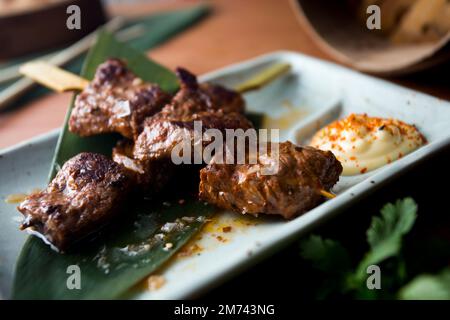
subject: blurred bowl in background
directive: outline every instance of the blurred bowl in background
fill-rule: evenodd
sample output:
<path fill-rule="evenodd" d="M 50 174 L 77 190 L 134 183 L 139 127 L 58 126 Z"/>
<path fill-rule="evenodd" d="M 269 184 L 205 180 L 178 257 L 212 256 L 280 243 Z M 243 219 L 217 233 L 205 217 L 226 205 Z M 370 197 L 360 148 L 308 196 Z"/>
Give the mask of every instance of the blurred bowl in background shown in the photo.
<path fill-rule="evenodd" d="M 290 0 L 300 23 L 307 31 L 316 43 L 333 58 L 342 63 L 361 71 L 382 76 L 394 76 L 407 74 L 423 70 L 450 60 L 450 37 L 448 33 L 439 38 L 432 41 L 425 41 L 397 43 L 384 33 L 367 29 L 365 22 L 360 21 L 352 10 L 349 10 L 348 1 L 344 0 L 337 1 L 321 0 Z"/>
<path fill-rule="evenodd" d="M 28 1 L 29 5 L 25 5 L 23 0 L 17 6 L 13 6 L 14 0 L 8 0 L 0 9 L 0 59 L 7 59 L 39 51 L 51 49 L 77 40 L 88 34 L 106 21 L 106 15 L 101 0 L 66 0 Z M 68 5 L 78 5 L 81 10 L 81 29 L 69 30 L 66 26 L 67 18 L 71 15 L 66 12 Z"/>

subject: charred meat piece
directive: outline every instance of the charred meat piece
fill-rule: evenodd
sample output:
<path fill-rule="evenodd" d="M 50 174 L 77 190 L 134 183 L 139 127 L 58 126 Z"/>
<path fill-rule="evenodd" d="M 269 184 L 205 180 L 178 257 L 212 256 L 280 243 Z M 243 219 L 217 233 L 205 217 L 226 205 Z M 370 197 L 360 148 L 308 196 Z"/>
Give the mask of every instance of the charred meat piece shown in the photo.
<path fill-rule="evenodd" d="M 206 99 L 208 106 L 214 106 L 217 108 L 221 109 L 225 112 L 237 112 L 244 113 L 245 109 L 245 102 L 241 94 L 236 91 L 228 89 L 222 86 L 210 83 L 204 83 L 200 85 L 200 90 L 202 90 L 207 97 Z"/>
<path fill-rule="evenodd" d="M 260 155 L 256 164 L 240 164 L 236 165 L 211 163 L 200 171 L 200 180 L 199 194 L 200 198 L 219 207 L 242 213 L 256 214 L 271 214 L 280 215 L 287 219 L 297 216 L 317 206 L 323 199 L 320 193 L 321 189 L 328 190 L 337 182 L 342 171 L 342 167 L 340 163 L 331 152 L 326 152 L 310 147 L 300 147 L 289 142 L 279 143 L 279 162 L 278 171 L 271 175 L 263 175 L 261 169 L 276 160 L 273 155 L 269 146 L 267 155 Z"/>
<path fill-rule="evenodd" d="M 137 137 L 141 130 L 144 119 L 160 111 L 166 103 L 170 102 L 170 96 L 164 92 L 158 85 L 146 83 L 127 69 L 123 61 L 116 59 L 109 59 L 98 67 L 94 78 L 86 89 L 77 96 L 69 121 L 69 130 L 81 136 L 89 136 L 104 133 L 117 132 L 130 139 Z"/>
<path fill-rule="evenodd" d="M 180 85 L 180 89 L 174 97 L 170 104 L 166 105 L 162 111 L 165 117 L 171 117 L 183 121 L 190 119 L 193 114 L 201 112 L 222 110 L 222 112 L 227 113 L 232 112 L 243 113 L 245 108 L 245 103 L 242 97 L 238 92 L 230 90 L 221 86 L 207 83 L 205 84 L 199 84 L 195 75 L 182 68 L 177 68 L 176 73 L 179 79 Z"/>
<path fill-rule="evenodd" d="M 82 238 L 97 230 L 110 221 L 112 217 L 119 213 L 120 207 L 132 187 L 132 181 L 123 167 L 103 155 L 92 153 L 81 153 L 67 161 L 46 189 L 38 193 L 28 196 L 17 209 L 25 216 L 21 229 L 28 228 L 46 238 L 47 241 L 60 250 L 63 251 Z"/>
<path fill-rule="evenodd" d="M 254 127 L 251 123 L 243 114 L 234 112 L 225 113 L 221 110 L 217 111 L 209 111 L 196 113 L 183 117 L 181 121 L 171 115 L 166 117 L 162 113 L 150 118 L 145 122 L 144 129 L 136 141 L 133 154 L 135 158 L 143 161 L 147 160 L 170 159 L 173 150 L 176 146 L 186 142 L 190 145 L 192 151 L 194 144 L 199 143 L 194 133 L 196 121 L 201 122 L 202 133 L 209 129 L 217 129 L 224 133 L 226 129 L 241 129 L 246 130 Z M 202 144 L 205 148 L 211 141 L 203 138 Z"/>
<path fill-rule="evenodd" d="M 146 195 L 156 194 L 164 190 L 175 173 L 174 165 L 165 159 L 152 161 L 144 160 L 142 161 L 134 158 L 133 151 L 134 143 L 130 140 L 124 139 L 119 141 L 113 149 L 112 156 L 114 161 L 118 163 L 128 170 L 129 174 L 133 177 L 136 186 L 139 191 Z"/>

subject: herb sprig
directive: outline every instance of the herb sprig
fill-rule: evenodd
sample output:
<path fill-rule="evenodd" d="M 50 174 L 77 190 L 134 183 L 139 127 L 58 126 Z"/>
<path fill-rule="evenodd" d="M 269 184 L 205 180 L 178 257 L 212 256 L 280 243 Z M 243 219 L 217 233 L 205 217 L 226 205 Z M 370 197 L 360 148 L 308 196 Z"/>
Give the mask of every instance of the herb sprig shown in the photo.
<path fill-rule="evenodd" d="M 411 197 L 400 200 L 396 200 L 395 204 L 389 203 L 382 208 L 380 216 L 373 217 L 371 224 L 366 234 L 369 250 L 357 263 L 352 263 L 350 252 L 340 242 L 330 239 L 325 239 L 317 235 L 312 235 L 300 242 L 300 253 L 302 258 L 310 263 L 321 275 L 315 292 L 316 298 L 321 299 L 337 296 L 364 299 L 450 299 L 450 268 L 446 268 L 440 273 L 436 275 L 419 275 L 408 283 L 407 268 L 402 252 L 402 248 L 404 244 L 404 238 L 412 229 L 417 217 L 417 205 Z M 380 279 L 381 283 L 380 290 L 369 289 L 367 283 L 369 276 L 368 267 L 373 265 L 379 267 L 381 271 Z"/>

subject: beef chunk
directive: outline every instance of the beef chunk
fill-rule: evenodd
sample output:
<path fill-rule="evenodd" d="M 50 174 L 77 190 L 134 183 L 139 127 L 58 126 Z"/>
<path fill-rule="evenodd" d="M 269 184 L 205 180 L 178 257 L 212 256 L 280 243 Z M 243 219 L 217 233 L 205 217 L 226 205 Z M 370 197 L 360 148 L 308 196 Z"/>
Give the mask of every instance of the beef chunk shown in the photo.
<path fill-rule="evenodd" d="M 225 139 L 225 129 L 241 129 L 246 130 L 253 127 L 251 123 L 243 114 L 234 112 L 225 113 L 220 109 L 215 111 L 210 111 L 195 113 L 189 116 L 183 116 L 181 120 L 171 115 L 160 114 L 148 119 L 145 123 L 143 132 L 139 135 L 134 148 L 134 157 L 142 161 L 145 160 L 170 159 L 173 148 L 184 141 L 190 141 L 192 151 L 194 144 L 199 142 L 194 140 L 194 121 L 201 121 L 203 132 L 208 129 L 219 129 L 223 134 Z M 203 146 L 205 147 L 211 142 L 205 139 L 203 139 Z"/>
<path fill-rule="evenodd" d="M 134 153 L 127 158 L 133 158 L 134 163 L 145 163 L 152 170 L 159 172 L 166 172 L 165 178 L 173 175 L 171 155 L 175 146 L 187 141 L 192 151 L 194 143 L 194 121 L 201 121 L 203 131 L 210 129 L 217 129 L 223 132 L 227 129 L 241 129 L 245 130 L 254 127 L 243 114 L 245 104 L 241 94 L 217 85 L 209 84 L 199 84 L 195 75 L 179 67 L 176 71 L 180 84 L 180 89 L 171 101 L 160 112 L 145 120 L 141 134 L 135 139 Z M 203 148 L 211 142 L 204 138 Z M 189 171 L 198 175 L 198 167 Z"/>
<path fill-rule="evenodd" d="M 222 110 L 223 113 L 235 112 L 239 113 L 243 113 L 245 108 L 245 103 L 241 95 L 237 92 L 225 88 L 221 86 L 207 83 L 205 84 L 198 84 L 196 76 L 184 69 L 178 68 L 176 71 L 180 84 L 180 89 L 169 104 L 163 108 L 162 113 L 165 118 L 170 117 L 182 121 L 186 121 L 191 118 L 193 114 L 201 112 Z"/>
<path fill-rule="evenodd" d="M 225 209 L 230 209 L 240 213 L 280 215 L 287 219 L 297 216 L 317 206 L 323 199 L 319 190 L 328 190 L 337 182 L 342 171 L 342 166 L 332 153 L 323 151 L 310 147 L 300 147 L 289 142 L 279 143 L 279 164 L 278 171 L 272 175 L 261 175 L 262 166 L 271 163 L 274 159 L 269 146 L 267 155 L 259 155 L 257 164 L 221 164 L 211 163 L 200 171 L 200 178 L 199 195 L 201 199 Z"/>
<path fill-rule="evenodd" d="M 45 237 L 48 242 L 63 251 L 75 242 L 100 228 L 114 216 L 120 212 L 120 207 L 132 187 L 132 181 L 123 167 L 103 155 L 92 153 L 81 153 L 67 161 L 47 188 L 41 192 L 28 196 L 17 209 L 25 216 L 21 229 L 29 228 Z"/>
<path fill-rule="evenodd" d="M 174 164 L 166 159 L 152 161 L 135 159 L 133 155 L 133 149 L 134 145 L 133 141 L 124 139 L 119 141 L 113 150 L 113 160 L 121 165 L 128 170 L 129 173 L 133 178 L 138 191 L 146 195 L 153 195 L 158 193 L 165 189 L 171 179 L 175 174 Z"/>
<path fill-rule="evenodd" d="M 104 133 L 117 132 L 128 138 L 135 138 L 140 133 L 144 119 L 160 111 L 165 104 L 170 101 L 170 96 L 164 92 L 158 85 L 146 83 L 127 69 L 123 61 L 116 59 L 109 59 L 98 67 L 94 78 L 89 85 L 77 97 L 69 121 L 69 130 L 81 136 L 89 136 Z"/>

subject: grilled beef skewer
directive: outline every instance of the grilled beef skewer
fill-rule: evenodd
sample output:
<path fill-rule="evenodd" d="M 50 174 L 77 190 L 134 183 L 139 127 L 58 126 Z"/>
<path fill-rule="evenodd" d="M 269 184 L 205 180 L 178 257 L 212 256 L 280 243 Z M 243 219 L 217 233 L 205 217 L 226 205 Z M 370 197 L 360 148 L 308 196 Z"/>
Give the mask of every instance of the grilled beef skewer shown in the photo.
<path fill-rule="evenodd" d="M 201 121 L 203 130 L 211 128 L 218 129 L 223 132 L 227 129 L 243 129 L 252 128 L 252 124 L 247 120 L 243 113 L 245 104 L 240 94 L 217 85 L 209 84 L 198 84 L 196 76 L 184 69 L 178 68 L 177 73 L 180 84 L 180 89 L 171 101 L 161 111 L 145 120 L 142 126 L 144 131 L 136 138 L 134 148 L 129 141 L 126 151 L 123 147 L 123 142 L 119 142 L 113 153 L 113 159 L 121 163 L 134 173 L 142 190 L 146 193 L 152 193 L 161 191 L 174 175 L 182 169 L 171 161 L 171 156 L 173 148 L 184 141 L 190 141 L 189 148 L 194 146 L 194 121 Z M 198 176 L 198 168 L 190 171 Z M 203 141 L 205 147 L 210 141 Z"/>
<path fill-rule="evenodd" d="M 69 122 L 69 130 L 84 137 L 85 136 L 108 132 L 118 132 L 128 138 L 136 140 L 134 156 L 130 151 L 131 142 L 120 142 L 113 152 L 113 159 L 129 169 L 143 190 L 158 191 L 167 183 L 173 169 L 169 163 L 171 150 L 183 137 L 180 130 L 187 134 L 193 134 L 193 121 L 203 121 L 205 125 L 204 129 L 210 128 L 233 129 L 240 128 L 245 129 L 253 126 L 244 116 L 245 102 L 239 93 L 214 84 L 199 84 L 195 75 L 180 67 L 176 71 L 180 84 L 180 90 L 169 103 L 169 95 L 164 93 L 156 85 L 145 83 L 126 68 L 125 63 L 117 59 L 109 59 L 98 67 L 94 79 L 77 97 Z M 167 174 L 162 178 L 155 174 L 155 168 L 163 166 Z M 144 127 L 146 132 L 139 135 Z"/>
<path fill-rule="evenodd" d="M 118 142 L 113 151 L 113 161 L 102 155 L 91 153 L 82 153 L 67 161 L 57 175 L 44 191 L 30 196 L 17 207 L 25 217 L 21 229 L 30 229 L 59 250 L 64 251 L 76 242 L 99 229 L 117 215 L 123 203 L 132 189 L 152 193 L 161 191 L 177 171 L 167 154 L 171 150 L 168 146 L 156 156 L 135 159 L 133 153 L 133 141 L 124 139 Z M 239 94 L 214 85 L 198 85 L 194 76 L 184 70 L 178 72 L 181 84 L 181 89 L 171 103 L 166 105 L 163 112 L 159 112 L 169 97 L 156 86 L 144 83 L 125 68 L 125 64 L 119 60 L 111 59 L 99 66 L 94 80 L 78 96 L 69 122 L 70 130 L 83 136 L 109 132 L 118 132 L 129 138 L 136 138 L 140 132 L 145 118 L 149 117 L 147 121 L 159 125 L 164 123 L 175 128 L 183 127 L 190 128 L 194 120 L 204 120 L 207 127 L 221 128 L 252 127 L 242 113 L 245 104 Z M 156 132 L 160 141 L 168 139 L 173 130 Z M 126 103 L 129 113 L 118 107 Z M 199 169 L 195 169 L 197 177 Z M 230 113 L 225 115 L 224 110 Z"/>
<path fill-rule="evenodd" d="M 240 94 L 222 87 L 210 84 L 198 84 L 196 77 L 184 69 L 176 69 L 180 82 L 180 90 L 172 99 L 156 85 L 145 83 L 130 72 L 120 60 L 110 59 L 99 67 L 93 80 L 77 98 L 69 123 L 72 132 L 85 136 L 109 132 L 117 132 L 128 138 L 119 142 L 113 151 L 113 161 L 104 156 L 91 153 L 81 153 L 68 161 L 45 190 L 29 197 L 17 208 L 26 216 L 21 229 L 29 228 L 43 236 L 45 241 L 64 251 L 76 242 L 99 229 L 120 212 L 120 208 L 132 189 L 160 192 L 177 172 L 170 158 L 173 149 L 176 144 L 182 142 L 180 132 L 192 136 L 195 121 L 202 121 L 203 129 L 215 128 L 223 132 L 227 129 L 247 129 L 253 127 L 243 114 L 245 105 Z M 280 214 L 289 219 L 315 206 L 321 201 L 320 190 L 330 188 L 337 180 L 342 168 L 332 154 L 309 148 L 296 147 L 289 143 L 281 144 L 281 170 L 274 176 L 258 176 L 255 165 L 222 165 L 211 163 L 201 171 L 200 197 L 221 207 L 255 214 L 259 213 Z M 198 179 L 198 166 L 194 171 Z"/>
<path fill-rule="evenodd" d="M 287 219 L 297 216 L 313 208 L 323 201 L 322 190 L 329 190 L 337 182 L 342 171 L 342 167 L 340 163 L 331 152 L 326 152 L 310 147 L 299 147 L 289 142 L 279 143 L 279 164 L 278 171 L 271 175 L 264 175 L 260 172 L 263 166 L 274 161 L 269 147 L 267 155 L 259 155 L 258 164 L 221 164 L 211 163 L 200 171 L 199 197 L 204 200 L 219 207 L 232 210 L 240 213 L 259 214 L 272 214 L 280 215 Z"/>
<path fill-rule="evenodd" d="M 29 196 L 22 202 L 18 208 L 25 218 L 21 226 L 21 230 L 29 228 L 45 238 L 44 240 L 63 252 L 74 243 L 107 224 L 115 215 L 119 214 L 122 205 L 133 185 L 132 179 L 123 167 L 103 155 L 92 153 L 81 153 L 67 161 L 46 189 L 38 193 Z"/>
<path fill-rule="evenodd" d="M 171 103 L 165 109 L 173 115 L 182 116 L 183 112 L 192 113 L 202 111 L 218 110 L 244 112 L 244 102 L 240 94 L 217 85 L 207 84 L 199 85 L 195 76 L 186 70 L 179 68 L 177 72 L 182 88 L 171 102 L 170 95 L 164 92 L 158 85 L 144 82 L 127 68 L 125 62 L 118 59 L 109 59 L 98 67 L 94 78 L 89 84 L 77 97 L 69 121 L 69 130 L 81 136 L 89 136 L 104 133 L 117 132 L 130 139 L 136 139 L 142 129 L 142 125 L 145 119 L 159 112 L 166 104 Z"/>

